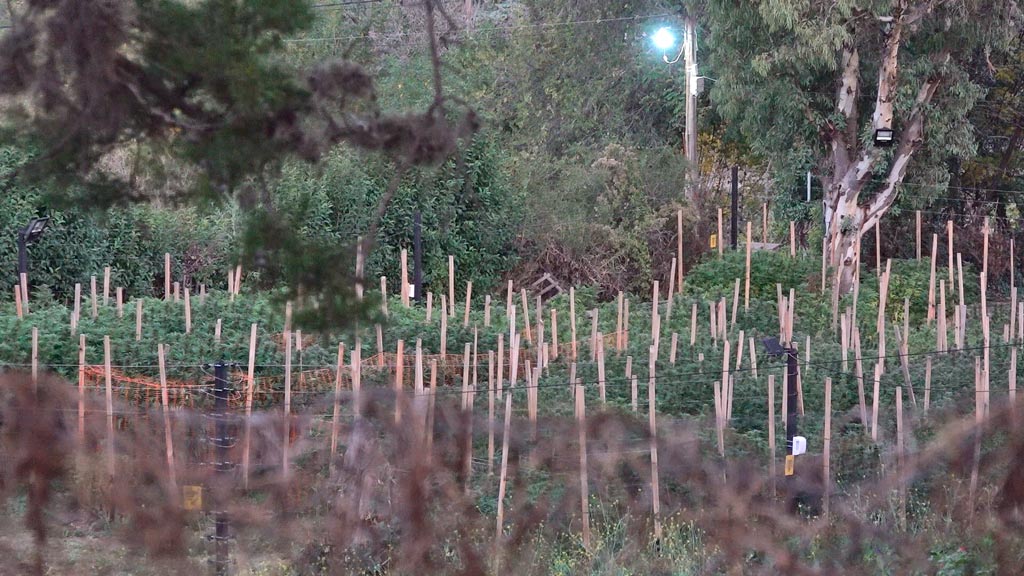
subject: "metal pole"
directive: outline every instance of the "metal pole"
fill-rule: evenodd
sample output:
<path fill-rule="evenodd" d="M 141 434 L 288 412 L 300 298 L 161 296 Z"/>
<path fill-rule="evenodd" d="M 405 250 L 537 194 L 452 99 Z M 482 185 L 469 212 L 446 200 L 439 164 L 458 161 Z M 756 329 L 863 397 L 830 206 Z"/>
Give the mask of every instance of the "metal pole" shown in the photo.
<path fill-rule="evenodd" d="M 215 551 L 214 572 L 215 576 L 226 576 L 228 572 L 229 558 L 228 549 L 229 527 L 229 519 L 227 513 L 223 510 L 226 506 L 226 477 L 230 471 L 231 465 L 228 459 L 228 451 L 232 441 L 228 434 L 228 399 L 230 390 L 227 378 L 227 366 L 222 360 L 215 363 L 215 387 L 213 391 L 215 399 L 214 412 L 216 435 L 215 443 L 216 449 L 216 456 L 215 469 L 219 486 L 219 497 L 215 500 L 217 507 L 215 514 Z"/>
<path fill-rule="evenodd" d="M 796 349 L 792 347 L 788 347 L 785 351 L 787 359 L 787 375 L 788 387 L 786 401 L 787 402 L 786 437 L 787 454 L 793 455 L 793 439 L 798 433 L 798 423 L 797 419 L 798 401 L 797 380 L 799 372 L 798 361 L 798 354 Z"/>
<path fill-rule="evenodd" d="M 739 197 L 738 190 L 738 166 L 733 166 L 731 170 L 731 248 L 736 251 L 738 244 L 738 213 L 739 209 L 738 202 Z"/>
<path fill-rule="evenodd" d="M 18 270 L 19 274 L 27 274 L 28 270 L 27 241 L 25 230 L 19 230 L 17 242 L 18 254 Z"/>
<path fill-rule="evenodd" d="M 422 284 L 422 248 L 421 225 L 421 212 L 416 211 L 414 215 L 414 276 L 415 300 L 420 303 L 423 301 Z"/>

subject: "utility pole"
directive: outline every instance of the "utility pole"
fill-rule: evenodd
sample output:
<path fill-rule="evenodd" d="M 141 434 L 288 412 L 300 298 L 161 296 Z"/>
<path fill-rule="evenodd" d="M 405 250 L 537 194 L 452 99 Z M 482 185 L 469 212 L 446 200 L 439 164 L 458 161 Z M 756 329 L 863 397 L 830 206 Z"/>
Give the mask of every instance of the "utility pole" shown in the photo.
<path fill-rule="evenodd" d="M 696 183 L 698 179 L 697 130 L 697 68 L 695 38 L 695 27 L 693 18 L 688 16 L 685 21 L 684 57 L 686 74 L 685 79 L 686 100 L 685 105 L 686 120 L 685 124 L 686 156 L 691 169 L 693 182 Z"/>

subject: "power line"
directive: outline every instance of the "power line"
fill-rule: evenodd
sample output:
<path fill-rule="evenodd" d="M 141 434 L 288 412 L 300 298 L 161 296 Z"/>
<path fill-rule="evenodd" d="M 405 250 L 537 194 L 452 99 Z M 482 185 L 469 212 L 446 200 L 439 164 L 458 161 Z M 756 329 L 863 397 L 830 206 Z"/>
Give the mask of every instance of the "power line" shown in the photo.
<path fill-rule="evenodd" d="M 489 27 L 477 29 L 472 33 L 475 35 L 505 31 L 536 28 L 547 28 L 591 24 L 606 24 L 629 21 L 637 21 L 674 16 L 668 12 L 659 14 L 639 15 L 620 17 L 565 21 Z M 284 39 L 285 42 L 296 43 L 368 39 L 398 39 L 410 36 L 410 32 L 399 32 L 401 33 L 374 35 L 333 36 L 323 37 L 295 38 Z"/>
<path fill-rule="evenodd" d="M 341 7 L 355 5 L 371 4 L 383 2 L 383 0 L 346 0 L 344 1 L 316 4 L 311 5 L 311 8 L 317 9 Z"/>

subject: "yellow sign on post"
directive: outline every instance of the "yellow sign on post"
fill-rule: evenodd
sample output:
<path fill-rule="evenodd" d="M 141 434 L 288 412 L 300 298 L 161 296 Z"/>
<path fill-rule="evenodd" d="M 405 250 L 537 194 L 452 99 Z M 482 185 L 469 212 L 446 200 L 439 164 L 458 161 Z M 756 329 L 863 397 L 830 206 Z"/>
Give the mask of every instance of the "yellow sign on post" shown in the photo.
<path fill-rule="evenodd" d="M 795 456 L 791 455 L 786 455 L 785 459 L 785 463 L 784 472 L 785 476 L 790 476 L 794 475 Z"/>
<path fill-rule="evenodd" d="M 717 240 L 718 242 L 717 234 L 711 234 L 710 237 L 710 248 L 714 249 L 715 248 L 717 247 Z"/>
<path fill-rule="evenodd" d="M 182 486 L 184 509 L 189 511 L 202 510 L 202 486 L 190 485 Z"/>

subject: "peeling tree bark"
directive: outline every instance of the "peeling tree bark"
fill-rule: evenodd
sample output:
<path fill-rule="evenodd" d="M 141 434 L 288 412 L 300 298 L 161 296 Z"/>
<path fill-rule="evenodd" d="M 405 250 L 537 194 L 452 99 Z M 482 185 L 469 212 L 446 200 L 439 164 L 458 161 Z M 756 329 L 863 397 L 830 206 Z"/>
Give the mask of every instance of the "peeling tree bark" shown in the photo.
<path fill-rule="evenodd" d="M 829 261 L 838 277 L 840 293 L 847 293 L 852 287 L 856 262 L 855 249 L 858 239 L 888 211 L 895 200 L 911 159 L 922 143 L 925 111 L 943 78 L 939 72 L 927 79 L 920 88 L 913 108 L 904 123 L 881 190 L 865 201 L 861 197 L 884 156 L 879 148 L 869 145 L 862 148 L 859 144 L 857 98 L 859 94 L 860 59 L 858 51 L 851 41 L 844 49 L 841 58 L 841 73 L 836 99 L 836 112 L 846 123 L 842 126 L 826 126 L 822 134 L 829 151 L 823 171 L 828 174 L 822 178 L 826 193 L 823 203 Z M 920 10 L 915 6 L 909 13 L 907 2 L 897 2 L 894 8 L 892 27 L 887 36 L 879 68 L 878 87 L 871 125 L 872 131 L 893 126 L 894 104 L 899 75 L 899 52 L 905 24 L 920 18 Z M 938 64 L 949 58 L 947 54 L 940 54 Z"/>

